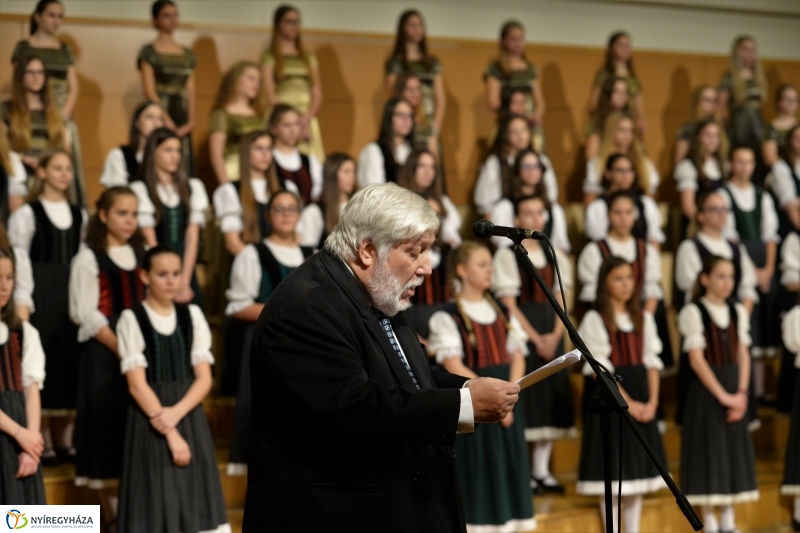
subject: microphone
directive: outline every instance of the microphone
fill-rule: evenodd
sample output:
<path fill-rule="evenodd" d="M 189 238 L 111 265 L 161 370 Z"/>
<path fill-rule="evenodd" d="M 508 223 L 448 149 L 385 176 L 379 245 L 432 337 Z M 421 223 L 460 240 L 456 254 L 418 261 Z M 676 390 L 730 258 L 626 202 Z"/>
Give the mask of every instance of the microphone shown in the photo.
<path fill-rule="evenodd" d="M 506 237 L 513 240 L 518 239 L 548 240 L 547 235 L 541 232 L 532 230 L 513 227 L 497 226 L 487 220 L 481 220 L 474 223 L 473 228 L 473 234 L 477 237 L 483 239 L 488 239 L 494 236 Z"/>

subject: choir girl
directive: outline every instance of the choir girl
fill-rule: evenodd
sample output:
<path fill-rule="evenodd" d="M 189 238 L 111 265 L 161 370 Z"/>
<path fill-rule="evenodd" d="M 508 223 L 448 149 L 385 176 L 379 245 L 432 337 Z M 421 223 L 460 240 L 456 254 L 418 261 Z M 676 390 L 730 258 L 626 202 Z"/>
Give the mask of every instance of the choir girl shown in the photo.
<path fill-rule="evenodd" d="M 238 340 L 238 353 L 226 353 L 226 359 L 238 359 L 240 371 L 238 394 L 228 471 L 229 475 L 244 475 L 246 471 L 250 432 L 250 416 L 251 410 L 249 368 L 250 348 L 254 325 L 271 293 L 281 281 L 307 258 L 313 254 L 314 249 L 298 245 L 296 237 L 297 226 L 302 208 L 300 199 L 294 192 L 280 191 L 271 197 L 268 206 L 268 213 L 271 232 L 267 237 L 254 244 L 248 244 L 234 260 L 231 272 L 229 291 L 226 292 L 229 302 L 225 313 L 234 320 L 225 336 L 234 335 Z M 235 350 L 237 343 L 226 342 L 226 350 Z"/>
<path fill-rule="evenodd" d="M 240 146 L 240 178 L 237 186 L 229 182 L 218 186 L 213 192 L 213 205 L 224 239 L 226 249 L 235 257 L 248 244 L 258 242 L 268 233 L 267 204 L 271 196 L 283 188 L 276 173 L 272 152 L 273 145 L 272 136 L 265 130 L 258 130 L 243 137 Z M 293 183 L 287 182 L 286 186 L 293 189 Z"/>
<path fill-rule="evenodd" d="M 422 15 L 417 10 L 406 10 L 399 18 L 394 48 L 385 65 L 385 84 L 389 95 L 393 92 L 397 76 L 404 72 L 414 73 L 422 81 L 422 107 L 427 118 L 426 123 L 430 126 L 431 136 L 438 139 L 442 128 L 446 105 L 446 97 L 441 64 L 437 58 L 429 54 Z M 362 182 L 362 186 L 367 184 Z"/>
<path fill-rule="evenodd" d="M 785 236 L 792 230 L 796 231 L 800 229 L 800 123 L 789 130 L 786 142 L 780 154 L 780 158 L 772 167 L 772 171 L 767 180 L 767 185 L 771 188 L 780 209 L 781 222 L 780 235 Z"/>
<path fill-rule="evenodd" d="M 438 157 L 441 152 L 440 147 L 439 137 L 433 135 L 433 127 L 423 109 L 422 90 L 422 83 L 419 77 L 412 73 L 404 72 L 399 74 L 398 73 L 392 97 L 407 101 L 411 106 L 414 113 L 414 132 L 413 147 L 416 149 L 428 149 Z"/>
<path fill-rule="evenodd" d="M 319 161 L 324 161 L 325 156 L 317 114 L 321 106 L 323 97 L 317 57 L 313 52 L 304 49 L 301 41 L 300 26 L 300 13 L 294 6 L 280 5 L 273 14 L 273 30 L 270 48 L 261 55 L 265 93 L 273 106 L 280 103 L 292 106 L 300 115 L 300 143 L 298 147 L 301 152 L 314 157 Z"/>
<path fill-rule="evenodd" d="M 782 321 L 782 336 L 784 345 L 791 358 L 791 367 L 780 369 L 790 373 L 793 384 L 793 397 L 791 401 L 791 421 L 788 440 L 786 447 L 784 473 L 781 489 L 781 495 L 793 497 L 793 510 L 792 521 L 793 531 L 800 531 L 800 455 L 798 451 L 800 447 L 800 383 L 798 383 L 800 364 L 800 305 L 795 305 L 784 317 Z"/>
<path fill-rule="evenodd" d="M 0 370 L 3 386 L 0 392 L 0 451 L 3 467 L 0 471 L 0 498 L 6 504 L 44 505 L 46 501 L 40 462 L 44 444 L 40 429 L 41 414 L 40 393 L 45 381 L 45 357 L 38 331 L 27 321 L 23 320 L 16 314 L 14 301 L 15 267 L 14 255 L 7 249 L 0 249 L 0 341 L 3 352 Z"/>
<path fill-rule="evenodd" d="M 43 61 L 34 56 L 26 56 L 15 61 L 11 90 L 11 99 L 2 103 L 0 107 L 0 115 L 6 126 L 11 149 L 18 153 L 25 167 L 29 177 L 34 177 L 40 156 L 48 148 L 67 148 L 67 133 L 58 109 L 53 90 L 48 81 L 48 74 Z"/>
<path fill-rule="evenodd" d="M 761 165 L 761 143 L 764 131 L 764 120 L 760 109 L 768 94 L 768 87 L 762 64 L 758 56 L 755 38 L 745 35 L 737 38 L 732 45 L 729 69 L 722 77 L 719 84 L 720 98 L 720 108 L 726 118 L 728 134 L 732 147 L 745 146 L 752 149 L 757 158 L 757 165 Z M 759 185 L 763 180 L 764 175 L 757 170 L 760 179 L 754 180 Z"/>
<path fill-rule="evenodd" d="M 187 175 L 195 175 L 194 159 L 191 136 L 196 120 L 195 78 L 194 71 L 197 61 L 196 57 L 192 50 L 177 43 L 173 35 L 179 24 L 178 6 L 171 0 L 156 0 L 151 7 L 152 22 L 158 33 L 156 40 L 141 49 L 136 63 L 140 71 L 144 95 L 147 99 L 159 103 L 165 112 L 164 125 L 175 132 L 182 141 L 182 164 Z"/>
<path fill-rule="evenodd" d="M 86 189 L 83 173 L 79 135 L 73 115 L 79 94 L 79 78 L 74 64 L 75 59 L 69 46 L 58 39 L 57 34 L 63 22 L 64 6 L 59 0 L 39 0 L 30 19 L 30 36 L 16 44 L 11 59 L 15 66 L 27 57 L 35 57 L 41 60 L 47 73 L 46 82 L 51 87 L 55 103 L 63 123 L 67 145 L 73 159 L 74 177 L 70 186 L 69 195 L 70 202 L 82 207 L 86 207 Z"/>
<path fill-rule="evenodd" d="M 140 278 L 139 260 L 143 252 L 143 239 L 137 227 L 137 197 L 130 188 L 118 186 L 105 190 L 97 202 L 97 210 L 88 223 L 85 247 L 73 257 L 69 283 L 69 315 L 78 328 L 78 341 L 82 343 L 77 386 L 78 394 L 75 432 L 76 464 L 76 485 L 100 490 L 106 516 L 116 517 L 118 480 L 122 469 L 126 410 L 128 398 L 125 378 L 120 374 L 116 330 L 116 324 L 123 310 L 132 308 L 144 299 L 144 285 Z"/>
<path fill-rule="evenodd" d="M 718 122 L 714 119 L 704 119 L 697 123 L 693 132 L 689 150 L 688 157 L 676 165 L 674 172 L 676 187 L 680 194 L 680 201 L 681 211 L 686 220 L 694 218 L 697 210 L 696 198 L 699 193 L 715 190 L 722 186 L 724 177 L 728 170 L 728 154 L 723 140 L 724 133 Z"/>
<path fill-rule="evenodd" d="M 612 113 L 606 120 L 600 149 L 596 157 L 587 162 L 586 175 L 583 187 L 584 197 L 584 204 L 588 205 L 595 199 L 604 192 L 602 180 L 608 158 L 617 153 L 627 154 L 637 168 L 638 188 L 645 194 L 652 195 L 656 192 L 660 182 L 660 176 L 654 164 L 645 154 L 644 146 L 636 130 L 633 118 L 629 115 L 618 113 Z"/>
<path fill-rule="evenodd" d="M 347 154 L 338 151 L 328 155 L 323 166 L 323 184 L 319 204 L 308 204 L 303 210 L 300 222 L 300 244 L 306 246 L 320 249 L 328 235 L 338 223 L 340 213 L 351 197 L 357 191 L 358 185 L 355 160 Z"/>
<path fill-rule="evenodd" d="M 209 139 L 209 158 L 219 184 L 238 180 L 240 175 L 239 164 L 239 142 L 246 134 L 264 128 L 265 110 L 262 96 L 263 88 L 262 73 L 258 64 L 248 61 L 240 61 L 231 67 L 224 75 L 214 102 L 208 125 Z"/>
<path fill-rule="evenodd" d="M 467 241 L 453 251 L 449 261 L 449 276 L 454 301 L 443 310 L 435 312 L 430 320 L 429 351 L 443 367 L 452 373 L 471 378 L 485 376 L 514 381 L 522 377 L 525 369 L 524 357 L 527 353 L 527 338 L 517 318 L 499 305 L 489 293 L 492 282 L 492 255 L 483 244 Z M 499 424 L 486 425 L 472 435 L 457 437 L 455 445 L 455 461 L 468 528 L 490 532 L 519 532 L 532 530 L 536 525 L 533 509 L 528 471 L 529 466 L 524 434 L 524 409 L 519 401 L 513 411 Z"/>
<path fill-rule="evenodd" d="M 622 113 L 630 115 L 628 96 L 628 85 L 625 78 L 612 76 L 606 79 L 602 86 L 597 107 L 587 126 L 585 153 L 586 161 L 590 160 L 596 155 L 600 148 L 607 118 L 614 113 Z"/>
<path fill-rule="evenodd" d="M 71 322 L 69 314 L 69 297 L 70 263 L 83 245 L 86 224 L 88 217 L 85 210 L 68 202 L 69 185 L 73 177 L 71 156 L 64 150 L 49 150 L 42 154 L 28 201 L 10 217 L 8 231 L 10 243 L 17 254 L 30 261 L 34 285 L 25 280 L 22 269 L 17 270 L 17 281 L 21 289 L 17 305 L 22 319 L 29 319 L 39 332 L 44 349 L 47 354 L 46 371 L 50 379 L 41 396 L 42 409 L 45 415 L 64 419 L 63 429 L 56 440 L 64 459 L 74 459 L 73 435 L 74 425 L 72 416 L 76 407 L 78 363 L 77 327 Z M 48 464 L 56 459 L 49 419 L 44 419 L 42 426 L 46 447 L 42 457 Z"/>
<path fill-rule="evenodd" d="M 778 231 L 779 221 L 772 196 L 751 181 L 755 167 L 755 156 L 749 148 L 741 147 L 733 150 L 730 163 L 731 173 L 722 190 L 726 193 L 722 196 L 728 202 L 729 211 L 725 233 L 728 238 L 743 245 L 747 250 L 755 268 L 759 301 L 751 312 L 751 355 L 754 360 L 753 370 L 755 398 L 761 398 L 764 392 L 764 356 L 774 356 L 780 341 L 780 328 L 771 311 L 778 303 L 778 284 L 775 275 L 779 239 Z"/>
<path fill-rule="evenodd" d="M 545 219 L 544 231 L 551 240 L 554 247 L 567 254 L 571 252 L 571 245 L 567 235 L 567 229 L 566 218 L 562 207 L 556 202 L 550 200 L 551 196 L 548 185 L 543 179 L 550 171 L 543 162 L 544 158 L 541 154 L 536 153 L 532 148 L 525 148 L 518 153 L 515 159 L 511 178 L 508 190 L 504 192 L 504 197 L 494 205 L 488 216 L 495 225 L 513 226 L 515 214 L 514 206 L 518 199 L 529 196 L 538 196 L 547 202 L 547 212 Z M 493 237 L 492 242 L 499 247 L 506 247 L 512 245 L 508 239 L 501 237 Z"/>
<path fill-rule="evenodd" d="M 675 269 L 675 283 L 677 290 L 682 292 L 685 299 L 676 301 L 677 308 L 691 301 L 692 293 L 706 257 L 713 255 L 721 257 L 733 263 L 736 272 L 734 288 L 730 296 L 731 300 L 742 303 L 748 311 L 748 316 L 754 305 L 758 300 L 757 288 L 758 282 L 754 266 L 745 247 L 725 238 L 728 213 L 727 203 L 721 192 L 707 192 L 698 196 L 696 219 L 700 229 L 694 237 L 681 242 L 676 252 Z"/>
<path fill-rule="evenodd" d="M 510 115 L 504 119 L 500 125 L 498 133 L 490 153 L 484 162 L 480 170 L 474 193 L 474 202 L 480 215 L 485 216 L 489 215 L 496 203 L 509 194 L 516 157 L 521 151 L 531 147 L 531 132 L 527 119 L 518 115 Z M 546 186 L 548 200 L 553 203 L 558 201 L 559 191 L 557 179 L 550 160 L 543 154 L 539 154 L 539 161 L 544 167 L 543 181 Z"/>
<path fill-rule="evenodd" d="M 759 494 L 756 484 L 754 449 L 747 423 L 748 387 L 750 380 L 750 356 L 749 313 L 743 304 L 729 301 L 735 293 L 735 266 L 730 260 L 710 254 L 704 260 L 696 282 L 693 302 L 683 307 L 678 318 L 678 328 L 683 338 L 683 350 L 688 353 L 689 381 L 685 399 L 686 407 L 682 425 L 681 462 L 681 489 L 691 504 L 701 508 L 705 528 L 710 531 L 736 531 L 734 504 L 758 500 Z M 716 515 L 717 507 L 720 511 L 719 522 Z"/>
<path fill-rule="evenodd" d="M 5 188 L 0 188 L 0 221 L 6 226 L 9 215 L 23 204 L 27 195 L 27 172 L 19 154 L 11 149 L 7 133 L 7 128 L 4 122 L 0 119 L 0 183 L 5 184 Z"/>
<path fill-rule="evenodd" d="M 661 227 L 662 219 L 659 207 L 651 197 L 643 194 L 638 185 L 637 169 L 632 159 L 627 155 L 617 153 L 607 158 L 602 184 L 604 193 L 587 206 L 585 217 L 585 233 L 590 240 L 597 241 L 604 239 L 608 233 L 608 207 L 609 198 L 618 191 L 624 191 L 633 197 L 636 202 L 636 217 L 632 232 L 635 237 L 646 241 L 659 249 L 666 239 Z"/>
<path fill-rule="evenodd" d="M 627 84 L 628 100 L 628 107 L 629 111 L 636 121 L 636 131 L 644 137 L 646 127 L 644 106 L 640 81 L 634 71 L 632 56 L 632 48 L 630 35 L 626 32 L 621 31 L 613 34 L 609 37 L 604 65 L 598 72 L 595 78 L 590 98 L 589 109 L 589 114 L 593 115 L 599 105 L 601 90 L 607 78 L 614 76 L 624 78 Z"/>
<path fill-rule="evenodd" d="M 230 533 L 212 435 L 201 404 L 212 387 L 211 365 L 215 361 L 211 352 L 211 332 L 199 306 L 176 303 L 175 297 L 184 285 L 184 275 L 180 255 L 164 244 L 159 244 L 145 252 L 139 279 L 147 286 L 147 296 L 144 301 L 122 312 L 116 327 L 121 369 L 126 378 L 132 401 L 128 402 L 117 530 L 124 532 L 149 531 L 159 533 L 182 531 L 211 531 L 217 533 Z M 176 151 L 180 154 L 180 145 L 176 143 Z"/>
<path fill-rule="evenodd" d="M 140 179 L 131 184 L 131 189 L 136 193 L 138 200 L 138 224 L 144 236 L 146 246 L 153 247 L 157 244 L 166 244 L 181 255 L 183 272 L 181 282 L 173 299 L 180 303 L 200 303 L 201 296 L 195 273 L 199 244 L 200 229 L 205 226 L 205 210 L 208 206 L 208 199 L 205 187 L 198 178 L 186 178 L 181 165 L 181 140 L 174 131 L 165 128 L 158 128 L 149 136 L 140 168 Z"/>
<path fill-rule="evenodd" d="M 532 372 L 563 353 L 563 338 L 564 328 L 543 292 L 509 248 L 498 248 L 493 258 L 493 293 L 518 320 L 529 338 L 525 374 Z M 521 400 L 525 405 L 525 439 L 533 444 L 531 483 L 537 494 L 548 492 L 564 493 L 564 488 L 550 473 L 550 460 L 554 439 L 576 438 L 569 372 L 560 372 L 522 393 Z M 522 244 L 528 252 L 528 256 L 560 303 L 562 297 L 554 263 L 558 262 L 565 293 L 569 293 L 573 286 L 570 263 L 562 251 L 556 249 L 554 258 L 548 247 L 540 245 L 540 241 L 527 239 Z M 544 232 L 548 214 L 546 199 L 538 196 L 526 196 L 516 200 L 513 226 Z"/>
<path fill-rule="evenodd" d="M 678 165 L 682 161 L 689 155 L 693 133 L 697 124 L 701 121 L 706 120 L 716 120 L 719 116 L 719 94 L 717 89 L 710 85 L 705 84 L 698 87 L 692 92 L 692 107 L 694 114 L 693 119 L 685 122 L 680 127 L 676 136 L 676 140 L 674 158 L 674 165 Z M 723 145 L 727 147 L 727 136 L 723 130 L 721 133 Z"/>
<path fill-rule="evenodd" d="M 392 98 L 385 103 L 380 129 L 377 140 L 366 145 L 361 151 L 358 158 L 358 175 L 359 187 L 390 181 L 396 183 L 399 176 L 400 169 L 413 149 L 414 135 L 414 113 L 411 104 L 402 99 Z"/>
<path fill-rule="evenodd" d="M 444 192 L 444 180 L 440 173 L 440 166 L 434 154 L 427 149 L 412 151 L 401 169 L 397 183 L 401 186 L 415 192 L 427 200 L 431 200 L 440 205 L 444 213 L 444 217 L 441 222 L 441 237 L 443 241 L 452 247 L 458 246 L 461 242 L 460 231 L 462 223 L 462 219 L 456 206 Z"/>
<path fill-rule="evenodd" d="M 597 281 L 598 291 L 596 309 L 588 311 L 581 322 L 578 330 L 594 357 L 612 373 L 621 377 L 620 392 L 629 406 L 629 412 L 662 464 L 667 463 L 656 415 L 659 401 L 660 379 L 659 372 L 664 366 L 658 355 L 663 349 L 652 314 L 640 307 L 635 288 L 634 268 L 622 257 L 609 257 L 602 262 Z M 584 396 L 584 421 L 579 470 L 576 493 L 599 496 L 601 513 L 605 524 L 603 452 L 610 456 L 614 504 L 613 509 L 615 529 L 619 531 L 619 518 L 617 514 L 618 498 L 622 498 L 624 530 L 631 533 L 639 531 L 640 521 L 644 494 L 655 492 L 665 487 L 665 483 L 628 426 L 616 416 L 611 416 L 612 435 L 610 450 L 603 451 L 599 414 L 589 413 L 588 407 L 598 392 L 592 369 L 586 362 L 582 370 L 585 377 Z M 621 466 L 622 478 L 619 492 L 620 448 L 624 449 Z"/>
<path fill-rule="evenodd" d="M 528 121 L 532 130 L 533 147 L 538 152 L 544 152 L 544 131 L 542 127 L 542 121 L 546 107 L 540 83 L 538 70 L 525 56 L 525 28 L 518 20 L 507 21 L 502 27 L 500 34 L 500 53 L 498 59 L 491 62 L 484 73 L 487 107 L 494 112 L 500 112 L 504 93 L 516 88 L 523 89 L 525 98 L 525 108 L 522 114 Z"/>
<path fill-rule="evenodd" d="M 277 104 L 273 108 L 268 121 L 269 131 L 273 138 L 273 147 L 272 151 L 274 163 L 279 180 L 284 185 L 290 182 L 295 186 L 304 205 L 317 202 L 322 191 L 322 169 L 321 162 L 312 154 L 302 153 L 298 148 L 300 142 L 301 128 L 301 116 L 294 108 L 285 104 Z"/>
<path fill-rule="evenodd" d="M 589 303 L 596 303 L 599 279 L 598 274 L 604 261 L 610 256 L 622 257 L 632 265 L 636 292 L 643 302 L 644 307 L 649 313 L 654 314 L 659 300 L 663 299 L 661 257 L 658 249 L 643 239 L 635 237 L 632 233 L 636 216 L 636 199 L 624 190 L 611 194 L 608 200 L 608 235 L 602 239 L 588 243 L 583 249 L 578 259 L 577 266 L 578 278 L 581 282 L 580 300 Z"/>
<path fill-rule="evenodd" d="M 765 165 L 771 169 L 778 160 L 787 143 L 788 134 L 799 122 L 797 115 L 800 102 L 800 95 L 796 87 L 785 83 L 777 88 L 775 104 L 777 114 L 767 126 L 764 131 L 761 149 Z"/>
<path fill-rule="evenodd" d="M 147 139 L 151 132 L 165 126 L 165 115 L 160 105 L 153 100 L 145 100 L 135 107 L 131 120 L 128 143 L 111 150 L 106 157 L 102 173 L 100 179 L 100 183 L 107 188 L 115 186 L 125 186 L 138 178 L 138 169 L 141 164 Z"/>

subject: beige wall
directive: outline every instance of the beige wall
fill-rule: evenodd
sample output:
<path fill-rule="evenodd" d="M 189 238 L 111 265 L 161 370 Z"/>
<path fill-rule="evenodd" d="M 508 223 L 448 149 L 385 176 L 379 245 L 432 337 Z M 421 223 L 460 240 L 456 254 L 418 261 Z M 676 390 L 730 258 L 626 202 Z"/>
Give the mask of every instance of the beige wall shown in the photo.
<path fill-rule="evenodd" d="M 106 152 L 125 141 L 130 112 L 142 95 L 135 61 L 139 48 L 153 37 L 152 30 L 145 21 L 135 21 L 68 18 L 62 36 L 75 52 L 82 91 L 76 113 L 81 134 L 90 194 L 99 193 L 98 179 Z M 382 65 L 391 48 L 392 35 L 306 30 L 305 41 L 319 56 L 325 102 L 319 115 L 326 151 L 340 150 L 355 154 L 377 135 L 379 113 L 386 96 L 382 87 Z M 457 204 L 469 204 L 481 155 L 482 141 L 492 125 L 492 115 L 485 109 L 481 73 L 497 51 L 494 41 L 432 38 L 431 50 L 443 63 L 448 100 L 443 137 L 449 192 Z M 601 48 L 534 44 L 528 48 L 542 74 L 543 91 L 548 105 L 545 123 L 549 152 L 561 184 L 561 200 L 578 200 L 584 165 L 580 154 L 589 87 L 602 58 Z M 646 140 L 647 148 L 663 175 L 669 174 L 672 139 L 680 123 L 689 117 L 690 89 L 703 82 L 716 84 L 727 63 L 724 56 L 638 50 L 636 56 L 637 68 L 643 83 L 649 130 Z M 267 34 L 261 28 L 202 25 L 191 28 L 188 23 L 177 39 L 193 48 L 198 57 L 198 125 L 194 136 L 201 177 L 212 184 L 207 158 L 206 128 L 208 114 L 222 72 L 240 58 L 257 58 L 267 42 Z M 26 35 L 26 17 L 0 14 L 0 49 L 9 54 L 15 42 Z M 800 86 L 800 62 L 771 60 L 764 62 L 771 87 L 786 81 Z M 11 75 L 9 62 L 0 60 L 0 86 L 5 88 Z M 663 198 L 673 198 L 671 180 L 666 179 L 662 191 Z"/>

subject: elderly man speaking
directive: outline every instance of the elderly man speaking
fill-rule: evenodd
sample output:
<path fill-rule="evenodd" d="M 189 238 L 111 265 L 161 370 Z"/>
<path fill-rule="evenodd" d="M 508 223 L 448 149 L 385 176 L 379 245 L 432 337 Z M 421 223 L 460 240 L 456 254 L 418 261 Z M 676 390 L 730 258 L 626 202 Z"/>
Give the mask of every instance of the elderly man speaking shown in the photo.
<path fill-rule="evenodd" d="M 490 378 L 468 379 L 444 372 L 432 371 L 416 334 L 402 311 L 408 308 L 415 289 L 431 271 L 429 254 L 439 223 L 435 212 L 421 196 L 390 183 L 363 188 L 349 201 L 323 250 L 294 271 L 272 294 L 257 322 L 251 352 L 253 434 L 243 532 L 455 532 L 466 531 L 451 450 L 457 432 L 472 432 L 476 422 L 491 423 L 504 419 L 518 399 L 519 386 Z"/>

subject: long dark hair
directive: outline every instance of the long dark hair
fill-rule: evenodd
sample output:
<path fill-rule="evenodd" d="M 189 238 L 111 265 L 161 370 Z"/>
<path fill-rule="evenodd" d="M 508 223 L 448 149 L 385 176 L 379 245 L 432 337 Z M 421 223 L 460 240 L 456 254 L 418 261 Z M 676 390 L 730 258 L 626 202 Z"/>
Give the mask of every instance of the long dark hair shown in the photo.
<path fill-rule="evenodd" d="M 392 53 L 392 57 L 400 61 L 406 70 L 408 67 L 408 61 L 406 57 L 406 45 L 405 26 L 408 20 L 413 16 L 419 17 L 424 27 L 424 20 L 420 12 L 410 8 L 402 13 L 398 21 L 395 44 L 394 49 Z M 419 50 L 422 57 L 422 62 L 426 69 L 431 68 L 431 60 L 428 54 L 426 37 L 423 33 L 423 37 L 419 44 Z"/>
<path fill-rule="evenodd" d="M 272 136 L 267 130 L 258 130 L 245 135 L 241 140 L 239 145 L 240 167 L 239 193 L 242 210 L 242 220 L 243 224 L 242 239 L 244 243 L 255 243 L 259 241 L 260 231 L 259 218 L 255 202 L 251 179 L 250 150 L 253 143 L 266 136 L 272 140 Z M 267 184 L 267 191 L 271 197 L 282 189 L 277 174 L 274 160 L 265 173 Z"/>
<path fill-rule="evenodd" d="M 129 139 L 128 148 L 131 149 L 134 153 L 138 152 L 141 138 L 141 133 L 136 124 L 138 120 L 145 110 L 151 106 L 155 105 L 161 109 L 161 105 L 155 101 L 149 100 L 144 100 L 137 105 L 132 115 L 129 132 Z"/>
<path fill-rule="evenodd" d="M 698 182 L 703 183 L 709 179 L 705 174 L 703 169 L 704 157 L 701 151 L 700 135 L 704 129 L 713 124 L 717 127 L 720 134 L 720 146 L 716 153 L 709 155 L 717 161 L 721 174 L 725 174 L 725 164 L 728 159 L 727 148 L 722 141 L 724 128 L 716 119 L 710 118 L 699 121 L 693 130 L 690 144 L 689 157 L 693 162 L 698 172 Z"/>
<path fill-rule="evenodd" d="M 12 290 L 9 296 L 9 299 L 5 306 L 0 311 L 0 319 L 7 325 L 10 330 L 17 331 L 22 328 L 22 322 L 15 310 L 14 291 Z M 9 248 L 0 247 L 0 259 L 7 259 L 11 262 L 13 275 L 16 279 L 16 261 L 12 250 Z"/>
<path fill-rule="evenodd" d="M 96 252 L 103 254 L 107 253 L 107 240 L 108 230 L 106 224 L 101 221 L 99 214 L 101 210 L 107 214 L 114 205 L 117 199 L 123 196 L 130 196 L 138 200 L 136 194 L 128 186 L 114 186 L 104 191 L 98 199 L 96 203 L 96 210 L 89 220 L 86 231 L 85 242 L 88 248 Z M 138 228 L 127 242 L 131 246 L 138 258 L 144 250 L 144 239 L 140 229 Z"/>
<path fill-rule="evenodd" d="M 138 178 L 146 184 L 151 199 L 155 208 L 155 218 L 157 223 L 161 220 L 162 205 L 157 192 L 157 186 L 159 179 L 156 171 L 155 158 L 155 151 L 162 143 L 170 139 L 176 139 L 180 142 L 180 138 L 171 130 L 167 128 L 158 128 L 152 132 L 148 138 L 145 149 L 143 159 L 138 171 Z M 188 207 L 190 200 L 190 190 L 187 177 L 185 175 L 180 164 L 173 175 L 173 180 L 182 202 Z"/>
<path fill-rule="evenodd" d="M 393 116 L 395 109 L 400 102 L 404 102 L 411 107 L 413 113 L 413 107 L 404 100 L 400 98 L 391 98 L 386 103 L 384 107 L 377 143 L 392 147 L 393 145 L 393 137 L 394 137 L 392 124 Z M 406 137 L 406 140 L 410 143 L 412 143 L 414 136 L 414 129 L 412 125 L 412 129 Z"/>
<path fill-rule="evenodd" d="M 634 175 L 634 179 L 630 189 L 627 191 L 634 195 L 638 195 L 643 193 L 639 180 L 638 169 L 635 161 L 627 154 L 616 152 L 618 153 L 611 154 L 606 160 L 605 169 L 601 181 L 604 190 L 608 190 L 611 184 L 610 180 L 605 175 L 612 170 L 614 165 L 619 159 L 627 159 L 631 164 Z"/>
<path fill-rule="evenodd" d="M 280 25 L 285 15 L 291 12 L 299 13 L 299 10 L 294 6 L 286 4 L 282 4 L 276 8 L 273 14 L 273 24 L 270 50 L 273 56 L 275 63 L 274 62 L 273 76 L 276 81 L 282 80 L 283 76 L 283 55 L 281 52 L 277 29 Z M 311 70 L 308 57 L 303 48 L 299 30 L 298 35 L 295 41 L 295 45 L 297 49 L 299 56 L 309 70 Z"/>
<path fill-rule="evenodd" d="M 338 223 L 340 214 L 339 201 L 338 173 L 342 165 L 347 162 L 353 162 L 355 165 L 355 159 L 348 154 L 341 152 L 335 152 L 327 155 L 323 169 L 323 185 L 320 203 L 323 209 L 325 232 L 329 234 Z"/>
<path fill-rule="evenodd" d="M 527 127 L 528 121 L 520 115 L 513 114 L 509 114 L 501 118 L 498 129 L 498 132 L 493 145 L 490 151 L 490 155 L 494 155 L 498 158 L 501 171 L 501 175 L 504 195 L 510 195 L 513 169 L 509 165 L 507 160 L 509 155 L 508 148 L 508 130 L 511 123 L 515 120 L 519 119 L 524 121 Z"/>
<path fill-rule="evenodd" d="M 514 163 L 513 174 L 510 183 L 510 189 L 505 196 L 512 199 L 516 199 L 522 196 L 522 181 L 520 177 L 522 162 L 525 156 L 532 154 L 536 157 L 542 174 L 542 178 L 536 188 L 535 196 L 540 196 L 545 199 L 549 198 L 547 192 L 547 186 L 544 179 L 544 174 L 547 170 L 546 166 L 542 161 L 542 156 L 532 148 L 526 148 L 517 153 Z"/>
<path fill-rule="evenodd" d="M 503 47 L 502 41 L 508 36 L 508 33 L 514 29 L 520 29 L 524 34 L 525 30 L 524 25 L 518 20 L 509 20 L 504 23 L 500 31 L 500 52 L 499 63 L 504 73 L 509 73 L 507 52 Z M 527 63 L 529 63 L 523 51 L 522 59 Z"/>
<path fill-rule="evenodd" d="M 49 5 L 54 3 L 58 4 L 63 5 L 59 0 L 39 0 L 36 5 L 34 12 L 30 15 L 30 35 L 35 34 L 38 29 L 38 24 L 35 19 L 36 15 L 41 16 Z"/>
<path fill-rule="evenodd" d="M 800 160 L 800 154 L 793 155 L 791 152 L 791 140 L 793 136 L 800 128 L 800 123 L 799 123 L 789 130 L 786 137 L 787 141 L 784 145 L 781 151 L 781 157 L 788 163 L 790 168 L 793 168 L 794 162 L 796 160 Z"/>
<path fill-rule="evenodd" d="M 605 61 L 603 69 L 605 71 L 612 75 L 615 75 L 615 61 L 613 53 L 613 47 L 617 40 L 623 37 L 626 37 L 630 39 L 630 34 L 625 31 L 617 31 L 610 36 L 608 40 Z M 635 77 L 635 73 L 632 58 L 627 61 L 627 67 L 631 77 Z"/>
<path fill-rule="evenodd" d="M 620 81 L 625 83 L 627 93 L 627 81 L 622 77 L 614 75 L 607 78 L 601 88 L 600 96 L 598 102 L 597 108 L 593 117 L 593 123 L 598 133 L 603 134 L 603 128 L 606 120 L 609 115 L 614 112 L 630 113 L 629 104 L 629 100 L 626 99 L 626 103 L 623 109 L 620 110 L 612 109 L 610 101 L 615 85 Z"/>
<path fill-rule="evenodd" d="M 598 275 L 596 306 L 597 311 L 603 318 L 610 333 L 613 334 L 617 332 L 617 327 L 610 295 L 607 286 L 607 278 L 612 271 L 624 265 L 632 267 L 625 259 L 615 256 L 610 256 L 602 262 Z M 643 331 L 643 315 L 639 301 L 639 295 L 633 293 L 631 297 L 625 304 L 626 311 L 628 313 L 636 331 Z"/>
<path fill-rule="evenodd" d="M 707 276 L 711 274 L 718 264 L 725 262 L 733 264 L 731 260 L 717 255 L 709 255 L 704 258 L 701 271 L 698 275 L 692 291 L 692 301 L 696 302 L 706 294 L 706 289 L 700 282 L 700 278 L 703 274 Z"/>

